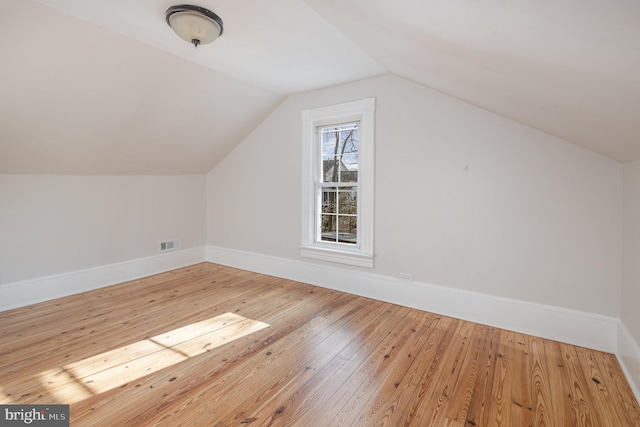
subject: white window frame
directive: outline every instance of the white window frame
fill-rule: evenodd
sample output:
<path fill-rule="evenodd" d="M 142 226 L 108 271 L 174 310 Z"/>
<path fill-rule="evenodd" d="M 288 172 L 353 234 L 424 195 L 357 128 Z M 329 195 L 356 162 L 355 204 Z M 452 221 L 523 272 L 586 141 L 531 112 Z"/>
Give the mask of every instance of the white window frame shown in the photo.
<path fill-rule="evenodd" d="M 310 109 L 302 111 L 302 222 L 300 253 L 305 257 L 340 263 L 372 268 L 374 264 L 374 142 L 375 98 L 367 98 L 362 100 L 319 108 Z M 359 121 L 358 162 L 358 201 L 357 214 L 358 244 L 354 245 L 321 241 L 317 239 L 319 223 L 316 207 L 321 197 L 316 189 L 316 183 L 321 181 L 321 156 L 320 139 L 317 134 L 317 128 L 326 125 L 347 123 Z"/>

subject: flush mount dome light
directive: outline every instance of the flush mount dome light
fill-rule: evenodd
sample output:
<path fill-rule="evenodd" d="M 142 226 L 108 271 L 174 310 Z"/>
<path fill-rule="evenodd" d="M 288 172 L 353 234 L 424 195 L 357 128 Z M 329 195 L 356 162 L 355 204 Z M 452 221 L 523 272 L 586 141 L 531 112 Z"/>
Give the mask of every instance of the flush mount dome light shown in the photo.
<path fill-rule="evenodd" d="M 207 44 L 212 42 L 218 38 L 223 32 L 223 23 L 220 17 L 207 9 L 197 6 L 184 4 L 170 7 L 166 12 L 166 19 L 167 23 L 179 37 L 188 42 L 193 43 L 195 47 L 201 44 Z"/>

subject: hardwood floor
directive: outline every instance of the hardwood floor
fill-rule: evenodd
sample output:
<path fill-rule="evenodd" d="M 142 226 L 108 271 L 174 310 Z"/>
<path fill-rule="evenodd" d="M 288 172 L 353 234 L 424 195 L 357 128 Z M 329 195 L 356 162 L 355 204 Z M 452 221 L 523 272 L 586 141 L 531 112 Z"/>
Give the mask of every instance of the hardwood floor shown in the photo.
<path fill-rule="evenodd" d="M 604 426 L 640 426 L 640 408 L 613 355 L 468 322 L 286 280 L 203 262 L 194 266 L 61 299 L 0 313 L 0 403 L 70 403 L 71 426 L 144 426 L 148 425 L 249 426 Z"/>

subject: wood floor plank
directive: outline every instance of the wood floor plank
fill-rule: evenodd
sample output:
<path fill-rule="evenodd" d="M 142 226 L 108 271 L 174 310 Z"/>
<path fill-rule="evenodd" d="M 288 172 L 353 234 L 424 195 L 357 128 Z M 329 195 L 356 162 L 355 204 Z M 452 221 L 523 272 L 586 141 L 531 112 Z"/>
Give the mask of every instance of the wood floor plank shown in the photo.
<path fill-rule="evenodd" d="M 515 342 L 515 333 L 510 331 L 501 331 L 500 338 L 497 348 L 495 367 L 490 399 L 491 404 L 489 408 L 487 422 L 478 423 L 477 420 L 472 420 L 476 426 L 485 426 L 494 425 L 498 427 L 511 425 L 512 392 L 513 378 L 517 369 L 516 363 Z M 490 425 L 488 420 L 492 420 Z"/>
<path fill-rule="evenodd" d="M 283 394 L 273 406 L 279 409 L 274 413 L 266 406 L 254 414 L 255 418 L 265 420 L 261 425 L 276 426 L 294 425 L 298 424 L 302 425 L 306 423 L 305 419 L 313 419 L 316 415 L 309 409 L 314 408 L 321 409 L 322 405 L 315 405 L 319 402 L 328 401 L 343 385 L 351 374 L 357 356 L 367 353 L 363 348 L 362 342 L 377 343 L 392 330 L 385 321 L 385 314 L 388 314 L 389 308 L 385 304 L 379 305 L 373 304 L 375 311 L 365 317 L 359 316 L 349 328 L 357 333 L 346 338 L 350 343 L 340 351 L 329 354 L 330 360 L 323 366 L 313 372 L 313 376 L 304 384 L 300 387 L 291 391 L 289 395 Z"/>
<path fill-rule="evenodd" d="M 380 425 L 393 426 L 405 424 L 410 424 L 413 418 L 412 409 L 410 409 L 411 404 L 418 389 L 424 378 L 429 378 L 427 371 L 431 368 L 432 374 L 437 363 L 439 355 L 438 350 L 442 348 L 442 342 L 445 338 L 450 339 L 449 329 L 454 319 L 438 316 L 435 320 L 437 321 L 424 344 L 419 349 L 414 359 L 413 363 L 398 383 L 394 381 L 393 386 L 395 390 L 386 403 L 386 409 L 381 408 L 379 418 L 373 421 L 373 425 Z"/>
<path fill-rule="evenodd" d="M 287 423 L 283 425 L 316 425 L 320 423 L 327 423 L 334 417 L 361 382 L 357 381 L 358 371 L 366 369 L 366 361 L 376 349 L 406 315 L 408 311 L 398 306 L 383 306 L 378 319 L 366 333 L 357 345 L 337 354 L 332 364 L 335 368 L 334 372 L 322 371 L 314 377 L 318 385 L 311 401 L 315 404 L 301 407 L 295 417 L 295 424 Z"/>
<path fill-rule="evenodd" d="M 571 402 L 571 406 L 573 414 L 570 419 L 575 420 L 577 426 L 596 426 L 600 425 L 590 404 L 591 397 L 588 391 L 587 381 L 585 376 L 574 346 L 562 343 L 559 343 L 563 358 L 569 391 L 568 397 Z"/>
<path fill-rule="evenodd" d="M 283 297 L 294 297 L 301 292 L 292 288 L 290 296 L 287 290 L 280 285 L 276 286 L 270 286 L 276 281 L 272 279 L 261 282 L 261 287 L 257 288 L 254 286 L 251 292 L 239 291 L 236 297 L 229 296 L 226 301 L 208 307 L 200 308 L 185 304 L 181 304 L 181 310 L 175 310 L 159 319 L 154 315 L 147 319 L 136 319 L 129 317 L 126 321 L 126 328 L 122 328 L 122 322 L 116 323 L 116 327 L 96 327 L 98 334 L 88 334 L 93 338 L 99 336 L 100 340 L 94 339 L 88 342 L 81 325 L 73 338 L 71 333 L 66 341 L 59 341 L 55 337 L 58 346 L 44 352 L 34 352 L 35 354 L 22 356 L 21 352 L 17 351 L 11 355 L 17 359 L 24 358 L 13 363 L 4 371 L 5 375 L 4 382 L 9 386 L 14 378 L 22 378 L 27 375 L 57 367 L 61 369 L 78 354 L 82 354 L 84 359 L 104 354 L 106 348 L 117 348 L 144 340 L 148 333 L 157 334 L 191 322 L 224 313 L 229 303 L 242 302 L 242 307 L 235 309 L 238 314 L 250 310 L 252 305 L 264 305 L 271 299 L 269 304 L 272 308 L 277 301 L 276 296 L 280 295 L 283 304 L 288 304 L 288 299 Z M 255 300 L 258 302 L 248 303 L 244 302 L 245 299 L 249 301 Z M 187 307 L 191 311 L 184 311 Z"/>
<path fill-rule="evenodd" d="M 547 340 L 544 340 L 546 368 L 550 392 L 550 400 L 553 406 L 553 410 L 552 419 L 558 419 L 563 420 L 571 425 L 577 425 L 578 421 L 571 405 L 571 400 L 564 396 L 570 396 L 571 392 L 566 371 L 567 369 L 562 354 L 559 343 Z"/>
<path fill-rule="evenodd" d="M 621 416 L 616 413 L 615 406 L 612 401 L 611 396 L 608 392 L 603 375 L 596 360 L 596 352 L 588 350 L 582 347 L 576 347 L 576 351 L 582 367 L 582 370 L 586 377 L 587 388 L 591 396 L 596 417 L 597 415 L 599 425 L 614 426 L 623 425 Z"/>
<path fill-rule="evenodd" d="M 397 345 L 392 347 L 390 351 L 384 355 L 380 365 L 369 377 L 367 381 L 362 383 L 357 399 L 351 398 L 355 401 L 359 400 L 361 404 L 351 406 L 337 424 L 344 425 L 383 425 L 387 423 L 387 419 L 397 404 L 398 398 L 396 392 L 416 360 L 415 355 L 419 354 L 428 339 L 437 328 L 440 318 L 422 313 L 411 313 L 406 319 L 410 321 L 407 325 L 395 327 L 400 333 Z"/>
<path fill-rule="evenodd" d="M 605 379 L 605 383 L 607 387 L 613 403 L 616 407 L 615 413 L 619 415 L 623 424 L 640 426 L 640 407 L 634 398 L 633 393 L 629 385 L 624 379 L 624 374 L 614 355 L 605 353 L 599 353 L 599 356 L 596 360 Z"/>
<path fill-rule="evenodd" d="M 546 360 L 545 344 L 543 340 L 532 336 L 530 340 L 531 368 L 532 403 L 534 419 L 534 425 L 539 426 L 556 426 L 554 414 L 561 415 L 553 411 L 556 409 L 553 403 L 549 372 Z"/>
<path fill-rule="evenodd" d="M 640 426 L 640 408 L 614 355 L 468 322 L 283 279 L 209 263 L 199 264 L 35 305 L 0 313 L 0 403 L 70 404 L 71 426 L 294 426 L 311 427 L 356 426 L 595 426 Z"/>
<path fill-rule="evenodd" d="M 483 338 L 484 346 L 479 354 L 480 368 L 468 411 L 467 418 L 467 423 L 472 426 L 488 426 L 489 412 L 492 402 L 492 397 L 493 381 L 498 363 L 496 361 L 498 347 L 500 336 L 500 331 L 496 328 L 490 327 L 486 327 L 486 333 Z"/>
<path fill-rule="evenodd" d="M 353 343 L 353 336 L 345 336 L 341 329 L 348 322 L 350 328 L 366 325 L 376 317 L 382 306 L 368 302 L 362 301 L 363 305 L 358 311 L 351 310 L 326 327 L 306 346 L 307 350 L 304 354 L 292 355 L 294 360 L 285 363 L 283 374 L 277 376 L 261 379 L 261 386 L 256 388 L 253 393 L 244 394 L 238 398 L 245 400 L 237 406 L 244 408 L 251 408 L 251 411 L 230 411 L 226 417 L 221 414 L 220 422 L 225 425 L 236 425 L 250 419 L 263 420 L 263 424 L 274 426 L 287 419 L 287 413 L 296 412 L 295 400 L 304 399 L 304 394 L 298 391 L 316 376 L 317 371 L 322 371 L 333 359 L 336 351 L 342 353 Z M 283 342 L 285 346 L 290 345 Z M 233 403 L 238 404 L 237 400 Z"/>
<path fill-rule="evenodd" d="M 448 347 L 454 336 L 456 328 L 461 324 L 459 320 L 447 318 L 442 318 L 440 324 L 442 327 L 442 336 L 435 340 L 428 343 L 427 352 L 425 355 L 426 369 L 418 371 L 418 375 L 422 371 L 420 377 L 416 379 L 410 378 L 410 384 L 414 384 L 414 389 L 412 394 L 409 390 L 405 390 L 404 396 L 410 398 L 404 407 L 403 413 L 395 412 L 399 415 L 402 415 L 402 421 L 394 415 L 391 421 L 393 422 L 394 418 L 400 423 L 407 425 L 418 425 L 420 417 L 429 405 L 427 401 L 433 389 L 437 384 L 437 380 L 444 360 L 444 356 L 447 351 Z"/>
<path fill-rule="evenodd" d="M 422 402 L 430 404 L 428 410 L 425 408 L 419 411 L 419 415 L 413 424 L 421 426 L 435 426 L 446 425 L 447 421 L 446 416 L 448 407 L 450 404 L 456 387 L 461 379 L 460 374 L 468 353 L 472 340 L 474 330 L 478 325 L 468 322 L 459 322 L 458 327 L 454 330 L 452 339 L 445 350 L 442 360 L 442 364 L 434 381 L 429 388 L 429 397 Z"/>
<path fill-rule="evenodd" d="M 144 286 L 145 281 L 152 281 L 154 286 L 145 290 L 145 297 L 152 297 L 158 294 L 158 302 L 169 302 L 167 295 L 162 295 L 167 289 L 172 290 L 176 289 L 182 290 L 182 286 L 203 279 L 210 280 L 211 274 L 218 274 L 216 269 L 210 267 L 205 263 L 183 269 L 170 271 L 153 276 L 78 294 L 71 298 L 60 298 L 35 305 L 17 309 L 19 316 L 13 315 L 14 309 L 0 313 L 0 321 L 4 327 L 0 334 L 3 338 L 12 334 L 18 336 L 23 331 L 29 331 L 29 337 L 32 341 L 35 337 L 32 330 L 36 328 L 38 332 L 45 331 L 47 327 L 59 328 L 61 320 L 74 321 L 84 320 L 96 316 L 101 316 L 113 309 L 115 299 L 121 303 L 118 308 L 125 309 L 127 304 L 139 307 L 142 300 L 138 298 L 133 298 L 136 294 L 135 290 L 136 286 Z M 248 272 L 233 278 L 235 280 L 252 274 Z M 12 344 L 19 341 L 12 339 Z"/>
<path fill-rule="evenodd" d="M 358 411 L 359 405 L 367 403 L 369 396 L 367 392 L 376 372 L 382 369 L 385 361 L 391 357 L 391 353 L 395 351 L 398 343 L 398 337 L 403 335 L 402 331 L 414 318 L 410 310 L 403 307 L 397 311 L 394 328 L 389 331 L 376 346 L 369 351 L 355 354 L 353 366 L 358 365 L 352 372 L 347 381 L 336 394 L 339 398 L 333 398 L 333 418 L 326 413 L 313 420 L 313 424 L 324 422 L 328 425 L 350 425 L 344 421 L 349 415 L 350 410 Z"/>
<path fill-rule="evenodd" d="M 513 371 L 511 389 L 512 394 L 510 411 L 511 417 L 510 425 L 519 425 L 528 426 L 533 425 L 534 415 L 533 399 L 531 395 L 533 379 L 532 374 L 532 360 L 530 344 L 530 337 L 516 332 L 512 350 L 513 352 Z"/>
<path fill-rule="evenodd" d="M 411 334 L 398 351 L 395 356 L 400 363 L 390 363 L 384 374 L 379 377 L 376 385 L 377 389 L 372 389 L 372 397 L 367 405 L 362 406 L 359 412 L 352 417 L 362 425 L 370 425 L 385 426 L 394 425 L 393 416 L 401 416 L 406 405 L 405 392 L 412 393 L 415 389 L 415 382 L 426 369 L 427 357 L 415 357 L 420 354 L 426 355 L 430 348 L 434 347 L 435 343 L 441 338 L 444 327 L 447 322 L 443 322 L 441 317 L 425 313 L 415 320 L 416 324 L 410 326 Z"/>
<path fill-rule="evenodd" d="M 206 424 L 208 415 L 197 410 L 198 405 L 208 405 L 210 401 L 216 403 L 218 420 L 227 425 L 237 424 L 248 417 L 244 411 L 237 411 L 237 408 L 257 408 L 261 407 L 288 385 L 297 380 L 305 381 L 305 374 L 311 375 L 312 367 L 328 352 L 342 345 L 343 337 L 336 333 L 351 317 L 350 307 L 344 305 L 323 316 L 316 316 L 283 339 L 271 345 L 269 350 L 263 355 L 256 355 L 245 362 L 246 368 L 242 365 L 220 377 L 215 381 L 235 384 L 232 391 L 222 392 L 215 384 L 208 384 L 197 392 L 198 401 L 188 398 L 175 407 L 175 415 L 167 419 L 168 424 L 182 421 L 185 414 L 189 423 Z M 202 416 L 194 417 L 183 410 L 187 407 L 194 407 Z M 307 350 L 303 354 L 290 349 L 303 347 Z M 251 375 L 241 373 L 251 369 Z"/>
<path fill-rule="evenodd" d="M 185 360 L 171 369 L 166 369 L 159 372 L 160 376 L 144 376 L 139 381 L 128 383 L 119 390 L 112 390 L 104 394 L 109 399 L 103 399 L 98 396 L 93 396 L 78 404 L 76 412 L 77 421 L 91 425 L 91 412 L 97 409 L 109 413 L 117 410 L 120 419 L 124 422 L 144 417 L 152 418 L 163 412 L 169 412 L 173 406 L 196 395 L 199 391 L 229 372 L 239 375 L 252 375 L 251 363 L 249 373 L 236 367 L 241 366 L 255 354 L 265 355 L 270 351 L 265 349 L 288 337 L 292 333 L 322 313 L 321 308 L 327 308 L 327 302 L 336 299 L 349 300 L 349 296 L 340 295 L 334 292 L 320 290 L 315 294 L 304 293 L 305 298 L 290 299 L 282 306 L 274 311 L 265 307 L 265 316 L 259 316 L 261 320 L 273 326 L 232 342 L 223 347 L 199 356 Z M 149 389 L 155 394 L 161 393 L 161 398 L 143 400 Z M 282 313 L 296 311 L 292 318 L 284 317 Z M 121 393 L 122 389 L 129 389 L 131 397 Z M 290 303 L 295 300 L 299 303 L 293 309 Z M 139 425 L 137 421 L 131 421 L 127 425 Z M 221 386 L 229 387 L 228 383 Z"/>
<path fill-rule="evenodd" d="M 640 426 L 640 418 L 637 401 L 634 401 L 631 389 L 626 381 L 620 381 L 623 377 L 615 356 L 592 350 L 560 344 L 561 348 L 569 355 L 565 359 L 572 358 L 574 362 L 574 385 L 577 386 L 574 395 L 579 396 L 579 404 L 574 403 L 574 407 L 579 408 L 577 425 L 627 425 Z M 609 411 L 608 407 L 617 408 Z M 606 372 L 610 369 L 610 373 Z"/>
<path fill-rule="evenodd" d="M 481 325 L 475 325 L 474 331 L 466 357 L 460 371 L 459 378 L 447 409 L 445 421 L 448 425 L 455 426 L 460 425 L 464 426 L 468 417 L 468 413 L 481 366 L 481 362 L 482 354 L 486 340 L 486 327 Z"/>
<path fill-rule="evenodd" d="M 279 393 L 275 393 L 261 405 L 255 407 L 256 409 L 245 414 L 246 419 L 253 419 L 262 420 L 261 425 L 278 426 L 298 421 L 305 408 L 311 407 L 314 402 L 318 401 L 319 392 L 325 385 L 334 381 L 336 377 L 335 373 L 340 370 L 355 353 L 362 349 L 359 337 L 368 340 L 377 341 L 377 334 L 380 334 L 380 318 L 387 309 L 385 305 L 370 301 L 366 303 L 368 307 L 357 312 L 349 323 L 349 329 L 358 333 L 353 335 L 346 335 L 341 331 L 336 331 L 332 337 L 335 341 L 330 341 L 322 345 L 332 347 L 334 351 L 329 351 L 325 348 L 317 348 L 314 352 L 315 358 L 296 379 L 288 384 Z"/>
<path fill-rule="evenodd" d="M 184 278 L 174 283 L 174 289 L 167 290 L 161 296 L 153 295 L 141 300 L 139 297 L 136 304 L 132 295 L 127 294 L 111 298 L 111 304 L 100 302 L 97 308 L 88 303 L 84 304 L 77 314 L 64 310 L 67 314 L 60 322 L 41 321 L 33 325 L 33 329 L 28 336 L 12 339 L 7 337 L 0 354 L 0 367 L 8 359 L 1 356 L 10 353 L 14 359 L 30 358 L 42 353 L 48 359 L 52 350 L 59 355 L 61 349 L 73 345 L 74 341 L 86 345 L 87 339 L 98 335 L 102 338 L 93 345 L 99 346 L 102 342 L 107 346 L 114 344 L 107 336 L 110 328 L 114 330 L 113 334 L 123 341 L 130 338 L 137 339 L 149 333 L 150 326 L 156 326 L 156 331 L 150 331 L 154 335 L 171 326 L 171 322 L 184 318 L 193 319 L 193 311 L 203 311 L 209 309 L 209 306 L 203 306 L 201 296 L 209 288 L 202 282 L 210 282 L 209 278 L 199 279 Z M 171 296 L 182 291 L 180 307 L 190 306 L 191 312 L 180 311 L 171 308 L 175 303 Z M 237 289 L 221 289 L 220 294 L 221 299 L 239 294 Z M 191 282 L 188 293 L 184 291 L 184 281 Z M 53 335 L 50 330 L 56 323 L 59 328 Z M 141 322 L 137 319 L 148 319 L 147 324 Z M 137 325 L 141 326 L 140 331 L 135 335 Z M 236 286 L 244 282 L 235 279 Z M 254 293 L 256 289 L 246 288 Z M 60 331 L 60 325 L 64 325 L 64 329 Z M 98 353 L 104 350 L 96 348 Z M 120 328 L 112 328 L 116 324 Z"/>

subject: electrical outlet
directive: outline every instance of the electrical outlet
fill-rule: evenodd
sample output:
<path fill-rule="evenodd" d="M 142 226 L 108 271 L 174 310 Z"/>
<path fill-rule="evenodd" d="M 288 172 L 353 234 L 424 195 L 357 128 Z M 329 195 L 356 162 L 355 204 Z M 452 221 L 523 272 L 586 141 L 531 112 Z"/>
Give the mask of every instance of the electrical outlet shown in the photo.
<path fill-rule="evenodd" d="M 412 281 L 413 279 L 413 277 L 411 273 L 400 273 L 399 276 L 400 280 L 407 281 Z"/>

